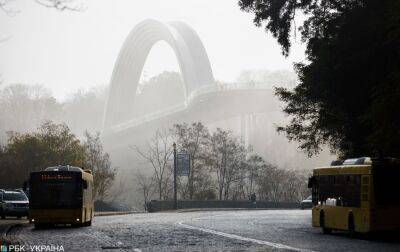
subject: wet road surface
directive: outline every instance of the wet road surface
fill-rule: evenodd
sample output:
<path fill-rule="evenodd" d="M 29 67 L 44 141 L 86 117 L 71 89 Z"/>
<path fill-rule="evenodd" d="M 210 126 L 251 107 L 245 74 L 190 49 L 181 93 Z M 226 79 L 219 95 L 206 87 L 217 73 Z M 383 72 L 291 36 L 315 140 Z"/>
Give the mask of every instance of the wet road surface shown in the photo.
<path fill-rule="evenodd" d="M 209 211 L 187 212 L 149 213 L 96 217 L 91 227 L 74 228 L 68 227 L 61 227 L 39 230 L 35 230 L 32 226 L 18 227 L 10 232 L 24 245 L 62 245 L 65 251 L 400 251 L 400 241 L 381 239 L 350 238 L 344 233 L 337 233 L 330 235 L 325 235 L 321 233 L 320 229 L 311 227 L 311 210 L 244 210 L 242 211 Z"/>

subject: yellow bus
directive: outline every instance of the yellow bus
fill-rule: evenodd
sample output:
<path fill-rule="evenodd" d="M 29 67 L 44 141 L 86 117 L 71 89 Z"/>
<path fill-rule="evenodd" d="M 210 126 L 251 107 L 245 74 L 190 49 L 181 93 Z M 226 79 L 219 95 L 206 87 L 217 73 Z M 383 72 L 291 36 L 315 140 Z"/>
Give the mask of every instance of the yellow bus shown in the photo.
<path fill-rule="evenodd" d="M 34 224 L 35 228 L 39 228 L 50 225 L 57 224 L 69 224 L 75 226 L 90 226 L 94 215 L 94 208 L 92 192 L 93 186 L 93 176 L 90 171 L 85 171 L 78 167 L 68 166 L 57 166 L 47 168 L 43 171 L 31 173 L 29 183 L 29 221 Z"/>
<path fill-rule="evenodd" d="M 332 230 L 343 230 L 347 231 L 352 235 L 357 232 L 362 233 L 397 230 L 400 229 L 400 163 L 398 159 L 387 158 L 373 159 L 365 157 L 364 158 L 350 159 L 343 161 L 335 161 L 328 167 L 323 167 L 314 169 L 313 174 L 309 181 L 309 185 L 312 189 L 312 200 L 313 204 L 312 213 L 312 225 L 315 227 L 321 227 L 324 233 L 331 233 Z"/>

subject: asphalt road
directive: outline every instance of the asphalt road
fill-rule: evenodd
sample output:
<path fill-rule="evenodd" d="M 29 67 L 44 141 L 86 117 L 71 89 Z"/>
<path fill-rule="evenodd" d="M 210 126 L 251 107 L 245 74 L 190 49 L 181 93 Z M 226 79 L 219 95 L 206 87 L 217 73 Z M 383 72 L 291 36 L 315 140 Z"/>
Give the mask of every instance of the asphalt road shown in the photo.
<path fill-rule="evenodd" d="M 75 228 L 63 227 L 41 230 L 36 230 L 31 226 L 12 228 L 11 233 L 21 241 L 23 245 L 62 245 L 65 251 L 400 251 L 400 240 L 382 239 L 349 238 L 345 233 L 337 233 L 330 235 L 323 235 L 319 229 L 311 227 L 311 210 L 250 210 L 246 211 L 214 211 L 154 213 L 147 213 L 96 217 L 91 227 Z"/>

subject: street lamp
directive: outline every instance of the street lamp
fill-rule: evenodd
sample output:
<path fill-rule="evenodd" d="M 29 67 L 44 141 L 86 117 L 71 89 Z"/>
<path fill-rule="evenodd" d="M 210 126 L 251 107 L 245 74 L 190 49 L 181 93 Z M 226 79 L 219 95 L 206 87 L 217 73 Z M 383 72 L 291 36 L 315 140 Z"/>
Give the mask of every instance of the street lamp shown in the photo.
<path fill-rule="evenodd" d="M 174 141 L 173 145 L 173 149 L 174 163 L 174 209 L 176 210 L 178 209 L 177 198 L 177 163 L 176 148 L 176 144 Z"/>

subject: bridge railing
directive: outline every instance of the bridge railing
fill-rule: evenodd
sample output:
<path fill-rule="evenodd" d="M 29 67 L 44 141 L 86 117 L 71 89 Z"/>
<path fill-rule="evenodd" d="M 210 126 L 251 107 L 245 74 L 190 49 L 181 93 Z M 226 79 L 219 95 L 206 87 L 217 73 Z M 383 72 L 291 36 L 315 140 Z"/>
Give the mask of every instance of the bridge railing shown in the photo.
<path fill-rule="evenodd" d="M 237 90 L 245 90 L 264 89 L 262 90 L 271 89 L 267 86 L 262 84 L 253 83 L 237 83 L 210 85 L 204 86 L 192 92 L 188 98 L 183 102 L 176 105 L 171 106 L 161 110 L 157 111 L 131 119 L 123 123 L 118 124 L 113 126 L 105 132 L 110 131 L 118 131 L 137 126 L 147 122 L 153 121 L 160 118 L 183 111 L 196 99 L 201 96 L 207 95 L 213 93 Z"/>
<path fill-rule="evenodd" d="M 227 91 L 238 90 L 260 89 L 270 89 L 269 85 L 264 84 L 260 83 L 250 82 L 234 82 L 236 83 L 220 84 L 216 84 L 203 86 L 193 91 L 187 98 L 186 103 L 189 103 L 193 100 L 202 95 L 205 95 L 210 93 Z"/>

